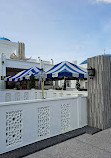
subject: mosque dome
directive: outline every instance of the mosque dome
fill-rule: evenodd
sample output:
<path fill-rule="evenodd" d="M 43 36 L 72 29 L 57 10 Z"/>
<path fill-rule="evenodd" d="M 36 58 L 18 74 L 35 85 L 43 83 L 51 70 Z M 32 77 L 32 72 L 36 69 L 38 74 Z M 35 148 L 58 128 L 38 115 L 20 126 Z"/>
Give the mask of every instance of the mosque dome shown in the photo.
<path fill-rule="evenodd" d="M 84 60 L 84 61 L 80 63 L 80 65 L 85 64 L 87 64 L 87 60 Z"/>
<path fill-rule="evenodd" d="M 80 63 L 80 65 L 85 64 L 87 64 L 87 60 L 84 60 L 84 61 Z M 111 57 L 111 54 L 103 54 L 103 56 L 106 56 Z"/>
<path fill-rule="evenodd" d="M 0 37 L 1 41 L 2 40 L 10 41 L 10 39 L 4 37 Z"/>

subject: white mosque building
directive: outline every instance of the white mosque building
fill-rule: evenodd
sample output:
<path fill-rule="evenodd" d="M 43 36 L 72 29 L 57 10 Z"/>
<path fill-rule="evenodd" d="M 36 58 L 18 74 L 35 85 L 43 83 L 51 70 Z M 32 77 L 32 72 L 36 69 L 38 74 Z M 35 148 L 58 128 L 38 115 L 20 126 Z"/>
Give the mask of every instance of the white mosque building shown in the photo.
<path fill-rule="evenodd" d="M 6 82 L 4 80 L 5 77 L 8 76 L 13 75 L 23 70 L 27 69 L 31 67 L 37 67 L 41 68 L 41 67 L 45 69 L 50 68 L 54 65 L 53 60 L 52 58 L 50 61 L 45 61 L 40 59 L 40 57 L 39 57 L 36 59 L 26 58 L 25 51 L 25 44 L 21 42 L 13 42 L 9 39 L 4 37 L 0 37 L 0 77 L 0 89 L 5 89 L 6 87 Z M 74 80 L 67 80 L 67 87 L 72 88 L 74 88 L 76 84 L 76 81 Z M 57 81 L 53 83 L 54 86 L 58 86 L 62 87 L 64 82 L 64 81 L 60 80 L 62 81 Z M 87 81 L 83 81 L 85 80 L 81 81 L 81 88 L 87 88 Z M 79 65 L 87 69 L 87 60 L 86 60 Z M 73 61 L 74 64 L 77 64 L 77 61 Z"/>
<path fill-rule="evenodd" d="M 39 56 L 37 59 L 26 58 L 25 53 L 25 44 L 21 42 L 13 42 L 9 39 L 4 37 L 1 37 L 0 40 L 0 77 L 1 75 L 0 80 L 0 89 L 5 89 L 5 83 L 4 78 L 7 76 L 9 76 L 19 72 L 25 69 L 29 69 L 27 68 L 38 66 L 39 68 L 42 62 L 43 64 L 42 66 L 45 70 L 45 68 L 49 68 L 53 66 L 53 62 L 52 58 L 50 61 L 42 61 Z"/>

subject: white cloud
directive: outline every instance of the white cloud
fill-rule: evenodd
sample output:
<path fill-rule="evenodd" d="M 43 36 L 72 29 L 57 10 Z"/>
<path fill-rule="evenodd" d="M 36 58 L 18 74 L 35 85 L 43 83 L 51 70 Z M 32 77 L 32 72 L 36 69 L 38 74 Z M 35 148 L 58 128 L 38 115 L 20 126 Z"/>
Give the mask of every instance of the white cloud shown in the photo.
<path fill-rule="evenodd" d="M 96 0 L 96 2 L 100 2 L 111 3 L 111 0 Z"/>
<path fill-rule="evenodd" d="M 80 48 L 82 47 L 78 44 L 77 44 L 74 46 L 76 50 L 82 49 Z"/>

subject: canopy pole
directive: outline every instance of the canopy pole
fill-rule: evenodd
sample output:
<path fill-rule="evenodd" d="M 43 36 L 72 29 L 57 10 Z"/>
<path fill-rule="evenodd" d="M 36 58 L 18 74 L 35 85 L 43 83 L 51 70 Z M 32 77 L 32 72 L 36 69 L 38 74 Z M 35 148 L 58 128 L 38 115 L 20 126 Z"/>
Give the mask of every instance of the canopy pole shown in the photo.
<path fill-rule="evenodd" d="M 43 74 L 44 71 L 42 67 L 41 72 L 41 82 L 42 94 L 42 99 L 46 99 L 44 97 L 44 72 Z"/>
<path fill-rule="evenodd" d="M 66 77 L 64 75 L 64 85 L 63 90 L 66 90 Z"/>
<path fill-rule="evenodd" d="M 44 99 L 44 82 L 43 77 L 41 82 L 42 84 L 41 83 L 42 89 L 42 99 Z"/>

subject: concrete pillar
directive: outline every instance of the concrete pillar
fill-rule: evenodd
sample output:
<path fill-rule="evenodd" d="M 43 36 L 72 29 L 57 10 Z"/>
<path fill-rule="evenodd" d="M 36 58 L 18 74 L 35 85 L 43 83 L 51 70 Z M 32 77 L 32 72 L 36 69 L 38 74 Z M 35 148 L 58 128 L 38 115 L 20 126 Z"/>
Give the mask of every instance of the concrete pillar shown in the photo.
<path fill-rule="evenodd" d="M 25 59 L 25 44 L 20 42 L 18 42 L 18 58 L 21 59 Z"/>
<path fill-rule="evenodd" d="M 20 60 L 20 45 L 18 41 L 18 57 Z"/>
<path fill-rule="evenodd" d="M 23 59 L 25 59 L 25 44 L 23 42 Z"/>
<path fill-rule="evenodd" d="M 6 85 L 4 80 L 1 80 L 1 77 L 6 77 L 6 58 L 4 54 L 2 52 L 0 60 L 0 89 L 5 89 Z"/>
<path fill-rule="evenodd" d="M 105 129 L 111 127 L 111 57 L 101 56 L 96 56 L 98 57 L 89 58 L 88 61 L 88 69 L 91 65 L 92 68 L 95 68 L 95 75 L 93 79 L 90 79 L 89 75 L 88 78 L 88 125 L 94 127 L 96 127 L 100 129 Z"/>
<path fill-rule="evenodd" d="M 24 59 L 23 50 L 23 43 L 21 43 L 21 59 Z"/>
<path fill-rule="evenodd" d="M 22 59 L 22 54 L 21 53 L 22 52 L 21 48 L 22 50 L 21 43 L 19 43 L 20 48 L 20 59 Z"/>

